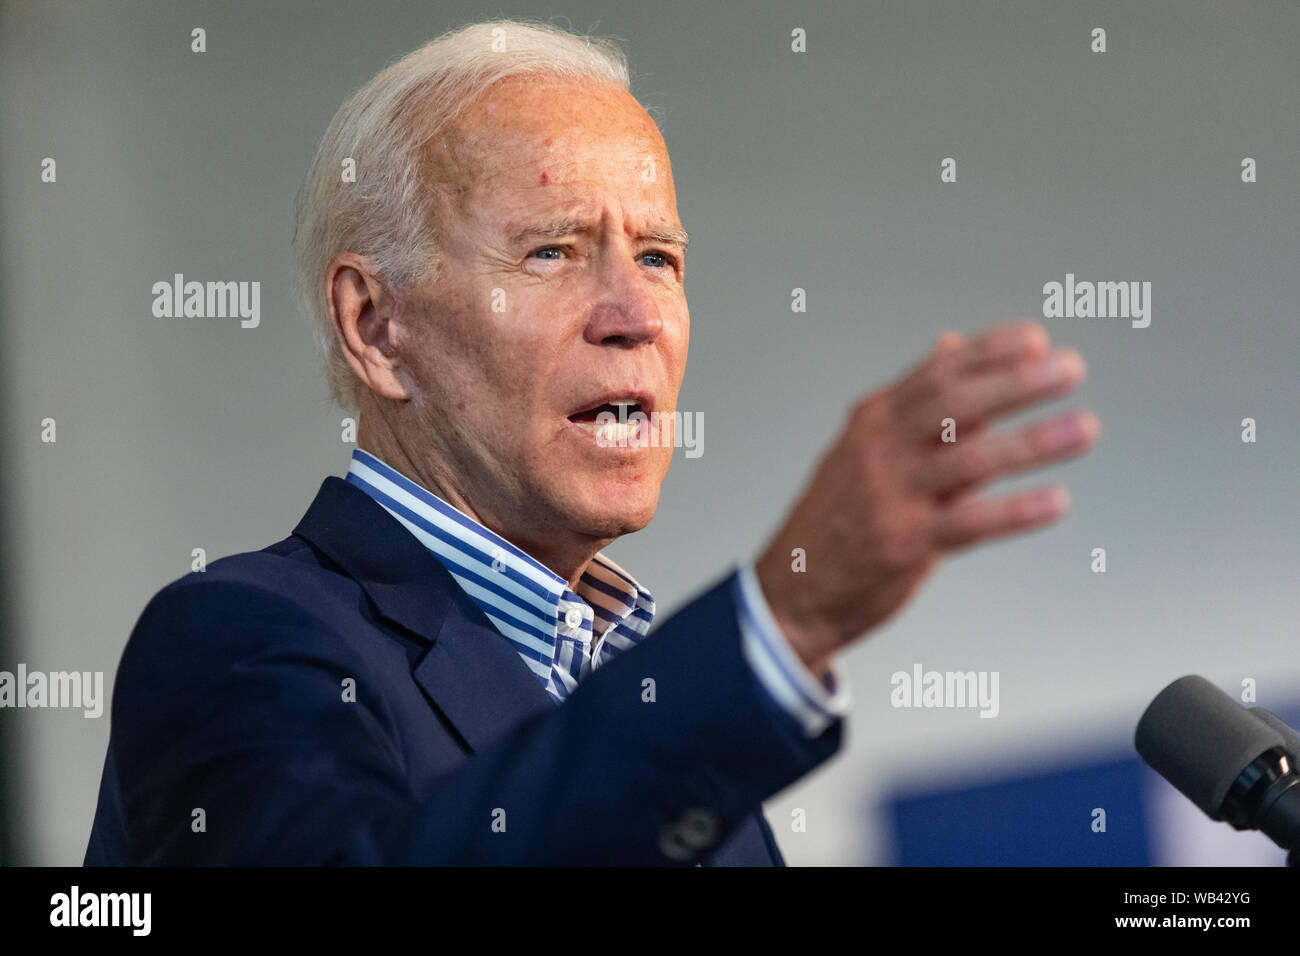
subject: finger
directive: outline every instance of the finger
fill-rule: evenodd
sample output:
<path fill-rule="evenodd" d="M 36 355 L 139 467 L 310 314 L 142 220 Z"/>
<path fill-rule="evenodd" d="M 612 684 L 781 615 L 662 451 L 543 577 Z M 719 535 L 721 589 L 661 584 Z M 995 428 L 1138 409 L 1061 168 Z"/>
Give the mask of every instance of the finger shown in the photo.
<path fill-rule="evenodd" d="M 954 330 L 948 330 L 943 333 L 935 340 L 926 356 L 901 377 L 900 383 L 923 379 L 937 363 L 943 360 L 950 354 L 958 351 L 966 344 L 962 333 Z"/>
<path fill-rule="evenodd" d="M 949 551 L 965 548 L 985 540 L 1030 530 L 1050 524 L 1060 519 L 1068 509 L 1070 501 L 1068 491 L 1062 486 L 1051 486 L 996 499 L 966 498 L 940 510 L 935 516 L 931 531 L 931 540 L 935 547 Z"/>
<path fill-rule="evenodd" d="M 1078 410 L 1013 431 L 980 436 L 964 435 L 956 444 L 944 446 L 920 461 L 910 477 L 913 490 L 924 495 L 953 496 L 996 479 L 1078 456 L 1091 447 L 1100 431 L 1100 421 L 1088 410 Z"/>
<path fill-rule="evenodd" d="M 1050 344 L 1048 333 L 1041 323 L 1029 320 L 1016 320 L 994 326 L 973 338 L 962 351 L 955 367 L 962 372 L 973 371 L 991 365 L 999 365 L 1026 359 L 1040 359 L 1048 353 Z"/>
<path fill-rule="evenodd" d="M 961 332 L 954 330 L 948 330 L 941 334 L 937 340 L 933 348 L 934 352 L 946 351 L 962 347 L 964 343 L 964 337 Z"/>
<path fill-rule="evenodd" d="M 1001 371 L 1008 375 L 993 382 L 1014 387 L 1016 380 L 1012 372 L 1030 382 L 1050 357 L 1046 330 L 1036 321 L 1019 320 L 991 327 L 969 342 L 960 344 L 960 333 L 949 332 L 940 337 L 929 355 L 894 387 L 891 402 L 896 418 L 916 434 L 931 438 L 942 419 L 951 417 L 958 421 L 958 411 L 963 414 L 967 428 L 975 424 L 972 410 L 948 399 L 963 397 L 961 392 L 954 393 L 964 380 L 979 377 L 972 389 L 978 398 L 987 388 L 987 380 Z M 1083 369 L 1079 369 L 1079 380 L 1083 377 Z"/>
<path fill-rule="evenodd" d="M 1024 407 L 1066 395 L 1075 389 L 1086 377 L 1086 366 L 1081 356 L 1072 349 L 1054 350 L 1042 361 L 1026 362 L 977 374 L 950 384 L 931 400 L 919 406 L 912 417 L 919 432 L 937 434 L 938 422 L 951 417 L 959 429 L 988 421 Z"/>
<path fill-rule="evenodd" d="M 1028 405 L 1069 394 L 1083 379 L 1087 372 L 1081 356 L 1072 350 L 1056 350 L 1040 361 L 1023 361 L 1013 366 L 994 368 L 963 378 L 957 378 L 938 369 L 896 388 L 891 396 L 891 416 L 904 431 L 926 444 L 936 443 L 944 436 L 945 422 L 951 419 L 960 434 L 967 434 L 998 416 Z"/>

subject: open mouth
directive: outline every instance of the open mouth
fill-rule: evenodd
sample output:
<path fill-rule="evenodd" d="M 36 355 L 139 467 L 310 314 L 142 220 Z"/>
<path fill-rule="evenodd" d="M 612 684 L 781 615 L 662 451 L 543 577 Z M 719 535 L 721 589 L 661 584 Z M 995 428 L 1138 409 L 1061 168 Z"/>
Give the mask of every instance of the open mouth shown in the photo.
<path fill-rule="evenodd" d="M 643 410 L 640 402 L 606 402 L 569 416 L 569 420 L 581 424 L 587 423 L 594 424 L 601 420 L 600 415 L 612 416 L 615 421 L 622 422 L 628 421 L 632 414 Z"/>
<path fill-rule="evenodd" d="M 568 416 L 570 421 L 595 437 L 598 444 L 605 446 L 624 447 L 639 447 L 648 430 L 650 407 L 649 399 L 638 396 L 615 397 L 583 409 Z"/>

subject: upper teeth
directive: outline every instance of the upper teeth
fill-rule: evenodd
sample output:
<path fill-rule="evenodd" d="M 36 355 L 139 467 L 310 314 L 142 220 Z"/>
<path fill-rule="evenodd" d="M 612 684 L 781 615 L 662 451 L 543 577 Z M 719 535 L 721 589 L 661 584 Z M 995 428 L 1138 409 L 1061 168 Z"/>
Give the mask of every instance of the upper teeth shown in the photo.
<path fill-rule="evenodd" d="M 637 423 L 633 422 L 622 422 L 620 423 L 609 423 L 596 426 L 593 432 L 600 444 L 605 445 L 625 445 L 633 439 L 638 432 Z"/>

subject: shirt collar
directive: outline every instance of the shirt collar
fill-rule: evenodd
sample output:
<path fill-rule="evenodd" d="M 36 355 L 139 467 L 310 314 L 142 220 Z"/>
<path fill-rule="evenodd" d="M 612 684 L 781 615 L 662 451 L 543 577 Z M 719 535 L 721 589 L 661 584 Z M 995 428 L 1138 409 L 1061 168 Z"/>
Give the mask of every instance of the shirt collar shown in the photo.
<path fill-rule="evenodd" d="M 600 637 L 613 643 L 630 645 L 646 634 L 653 619 L 655 607 L 652 595 L 616 563 L 603 554 L 597 554 L 574 589 L 569 588 L 567 581 L 503 538 L 367 451 L 354 449 L 346 480 L 365 491 L 432 551 L 499 630 L 514 642 L 537 673 L 552 662 L 557 635 L 585 639 Z"/>

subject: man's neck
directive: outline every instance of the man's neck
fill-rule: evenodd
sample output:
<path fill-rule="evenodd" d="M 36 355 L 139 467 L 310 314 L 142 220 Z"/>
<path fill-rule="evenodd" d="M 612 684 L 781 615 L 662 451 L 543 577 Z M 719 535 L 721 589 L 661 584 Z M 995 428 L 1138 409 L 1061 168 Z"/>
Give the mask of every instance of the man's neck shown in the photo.
<path fill-rule="evenodd" d="M 478 508 L 468 495 L 462 492 L 447 469 L 416 462 L 414 455 L 410 455 L 390 431 L 366 428 L 366 420 L 363 416 L 358 431 L 357 448 L 370 454 L 521 550 L 566 581 L 571 589 L 575 588 L 597 553 L 610 542 L 606 541 L 565 541 L 566 535 L 555 535 L 553 540 L 530 540 L 528 535 L 495 519 L 490 508 Z"/>

